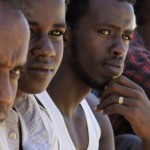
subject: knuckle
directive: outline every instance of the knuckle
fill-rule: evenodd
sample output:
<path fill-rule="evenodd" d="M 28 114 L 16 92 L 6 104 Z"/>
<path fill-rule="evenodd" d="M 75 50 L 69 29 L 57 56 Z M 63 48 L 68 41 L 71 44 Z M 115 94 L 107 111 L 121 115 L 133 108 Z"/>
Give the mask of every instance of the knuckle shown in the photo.
<path fill-rule="evenodd" d="M 136 91 L 135 93 L 135 97 L 138 99 L 142 99 L 143 95 L 144 94 L 139 91 Z"/>
<path fill-rule="evenodd" d="M 110 101 L 115 101 L 116 97 L 113 95 L 112 94 L 109 98 Z"/>
<path fill-rule="evenodd" d="M 119 80 L 118 78 L 119 82 L 123 83 L 122 82 L 127 78 L 124 76 L 120 76 Z"/>
<path fill-rule="evenodd" d="M 139 108 L 140 104 L 139 105 L 139 101 L 135 100 L 134 102 L 134 106 L 135 108 Z"/>
<path fill-rule="evenodd" d="M 138 90 L 143 93 L 145 93 L 142 87 L 137 84 L 138 85 L 136 85 Z"/>
<path fill-rule="evenodd" d="M 115 104 L 111 106 L 110 109 L 112 111 L 113 111 L 117 110 L 118 106 L 118 104 Z"/>
<path fill-rule="evenodd" d="M 118 89 L 118 85 L 119 84 L 115 83 L 114 84 L 113 83 L 111 87 L 112 89 L 112 90 L 116 91 Z"/>
<path fill-rule="evenodd" d="M 133 108 L 132 111 L 132 115 L 135 117 L 133 118 L 137 118 L 139 113 L 139 110 L 137 108 Z"/>

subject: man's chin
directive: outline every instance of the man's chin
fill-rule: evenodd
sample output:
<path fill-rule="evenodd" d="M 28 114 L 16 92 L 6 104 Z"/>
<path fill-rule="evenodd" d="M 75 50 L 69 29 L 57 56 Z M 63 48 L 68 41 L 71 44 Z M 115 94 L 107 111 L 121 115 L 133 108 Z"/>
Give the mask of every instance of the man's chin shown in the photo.
<path fill-rule="evenodd" d="M 6 119 L 6 115 L 4 113 L 0 113 L 0 123 L 1 123 Z"/>
<path fill-rule="evenodd" d="M 4 121 L 6 118 L 8 114 L 9 108 L 6 106 L 0 104 L 0 123 Z"/>

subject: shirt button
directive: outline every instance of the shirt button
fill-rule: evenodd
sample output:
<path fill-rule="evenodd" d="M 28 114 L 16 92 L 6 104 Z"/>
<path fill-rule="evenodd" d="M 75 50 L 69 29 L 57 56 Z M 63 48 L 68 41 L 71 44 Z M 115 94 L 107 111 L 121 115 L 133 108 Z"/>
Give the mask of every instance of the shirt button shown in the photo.
<path fill-rule="evenodd" d="M 17 139 L 17 134 L 15 132 L 12 132 L 9 134 L 9 138 L 13 140 Z"/>

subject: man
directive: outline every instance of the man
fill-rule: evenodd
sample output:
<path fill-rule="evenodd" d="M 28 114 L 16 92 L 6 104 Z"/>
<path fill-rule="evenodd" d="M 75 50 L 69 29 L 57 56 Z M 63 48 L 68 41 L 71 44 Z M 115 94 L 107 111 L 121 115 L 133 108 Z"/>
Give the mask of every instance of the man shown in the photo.
<path fill-rule="evenodd" d="M 93 88 L 99 88 L 103 89 L 108 82 L 114 78 L 120 76 L 123 71 L 125 57 L 128 49 L 129 41 L 131 39 L 134 28 L 134 23 L 135 19 L 132 5 L 128 1 L 110 0 L 91 0 L 83 1 L 71 0 L 69 6 L 68 4 L 66 19 L 68 27 L 64 38 L 65 46 L 64 56 L 60 67 L 54 78 L 48 88 L 48 92 L 52 99 L 52 101 L 46 92 L 36 95 L 41 102 L 48 110 L 55 128 L 62 149 L 67 150 L 83 149 L 94 150 L 98 149 L 105 150 L 113 150 L 114 148 L 112 129 L 108 118 L 100 113 L 95 113 L 94 107 L 100 102 L 91 94 L 87 99 L 89 104 L 84 99 Z M 89 105 L 91 106 L 93 113 L 89 107 Z"/>
<path fill-rule="evenodd" d="M 19 89 L 17 93 L 17 97 L 15 103 L 14 110 L 8 117 L 6 127 L 6 131 L 5 135 L 7 139 L 6 145 L 10 150 L 15 150 L 20 148 L 30 150 L 36 149 L 43 150 L 48 150 L 52 148 L 53 140 L 55 143 L 55 134 L 52 127 L 48 127 L 51 123 L 49 117 L 44 109 L 40 106 L 38 104 L 32 95 L 26 94 L 27 93 L 38 93 L 46 89 L 50 81 L 56 72 L 62 58 L 63 52 L 63 34 L 65 31 L 66 26 L 65 23 L 65 4 L 64 0 L 17 0 L 19 6 L 26 17 L 29 23 L 31 32 L 31 38 L 29 48 L 29 52 L 27 57 L 26 72 L 21 75 L 19 82 Z M 55 146 L 59 146 L 56 140 Z M 10 137 L 9 133 L 12 133 Z"/>
<path fill-rule="evenodd" d="M 6 1 L 1 0 L 0 3 L 0 67 L 0 85 L 1 83 L 0 90 L 1 91 L 0 98 L 0 123 L 4 120 L 7 115 L 8 111 L 12 106 L 14 102 L 15 97 L 18 83 L 18 80 L 20 76 L 21 71 L 23 71 L 24 65 L 26 61 L 27 52 L 28 48 L 29 36 L 29 28 L 27 22 L 25 18 L 14 3 L 14 2 L 10 0 Z"/>
<path fill-rule="evenodd" d="M 18 85 L 18 77 L 19 79 L 21 73 L 24 69 L 24 67 L 26 60 L 28 49 L 29 39 L 30 33 L 28 24 L 25 18 L 14 2 L 15 1 L 9 0 L 0 0 L 0 86 L 0 138 L 0 149 L 2 150 L 6 150 L 9 148 L 4 144 L 6 144 L 3 126 L 5 126 L 5 122 L 4 121 L 7 117 L 9 115 L 9 111 L 12 111 L 11 107 L 12 108 L 15 98 Z"/>
<path fill-rule="evenodd" d="M 50 81 L 55 74 L 59 66 L 62 59 L 63 51 L 63 34 L 65 31 L 65 4 L 64 0 L 56 0 L 58 1 L 50 0 L 46 0 L 42 1 L 40 0 L 36 1 L 36 3 L 32 0 L 33 1 L 27 0 L 23 0 L 27 7 L 31 8 L 29 13 L 24 7 L 23 11 L 29 23 L 31 32 L 31 39 L 27 61 L 27 71 L 21 77 L 19 81 L 19 89 L 20 89 L 27 93 L 38 93 L 46 89 Z M 21 3 L 22 0 L 20 0 Z"/>
<path fill-rule="evenodd" d="M 133 35 L 133 37 L 131 41 L 128 53 L 126 60 L 124 74 L 126 76 L 130 79 L 136 83 L 141 86 L 147 95 L 150 100 L 150 66 L 150 41 L 149 43 L 150 37 L 149 38 L 150 32 L 149 26 L 150 20 L 149 16 L 150 8 L 150 1 L 148 0 L 141 0 L 143 1 L 137 0 L 136 4 L 134 5 L 135 15 L 136 15 L 137 27 Z M 111 118 L 112 123 L 115 134 L 115 135 L 129 133 L 135 134 L 129 122 L 122 116 L 116 115 L 112 115 Z M 144 119 L 148 121 L 149 115 L 149 113 L 147 117 L 146 112 L 144 116 L 143 117 Z"/>

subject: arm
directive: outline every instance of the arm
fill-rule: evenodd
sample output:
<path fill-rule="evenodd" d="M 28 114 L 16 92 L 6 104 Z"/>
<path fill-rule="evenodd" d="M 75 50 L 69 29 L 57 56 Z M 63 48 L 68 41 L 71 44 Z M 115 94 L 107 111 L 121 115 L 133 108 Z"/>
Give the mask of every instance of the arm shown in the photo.
<path fill-rule="evenodd" d="M 97 112 L 96 113 L 95 108 L 99 102 L 99 101 L 93 94 L 89 94 L 87 98 L 86 99 L 94 114 L 100 126 L 101 130 L 101 137 L 99 143 L 100 143 L 99 146 L 100 144 L 99 150 L 115 150 L 114 145 L 114 137 L 112 129 L 112 127 L 108 118 L 107 115 L 103 115 L 101 112 Z"/>
<path fill-rule="evenodd" d="M 97 111 L 103 110 L 104 114 L 119 114 L 125 117 L 130 123 L 133 129 L 137 135 L 141 138 L 142 142 L 142 150 L 146 150 L 150 149 L 150 127 L 150 104 L 149 100 L 146 95 L 142 88 L 127 78 L 123 76 L 120 77 L 115 79 L 111 81 L 107 88 L 103 93 L 101 97 L 101 104 L 98 106 Z M 119 104 L 118 101 L 120 96 L 124 97 L 123 104 Z"/>

